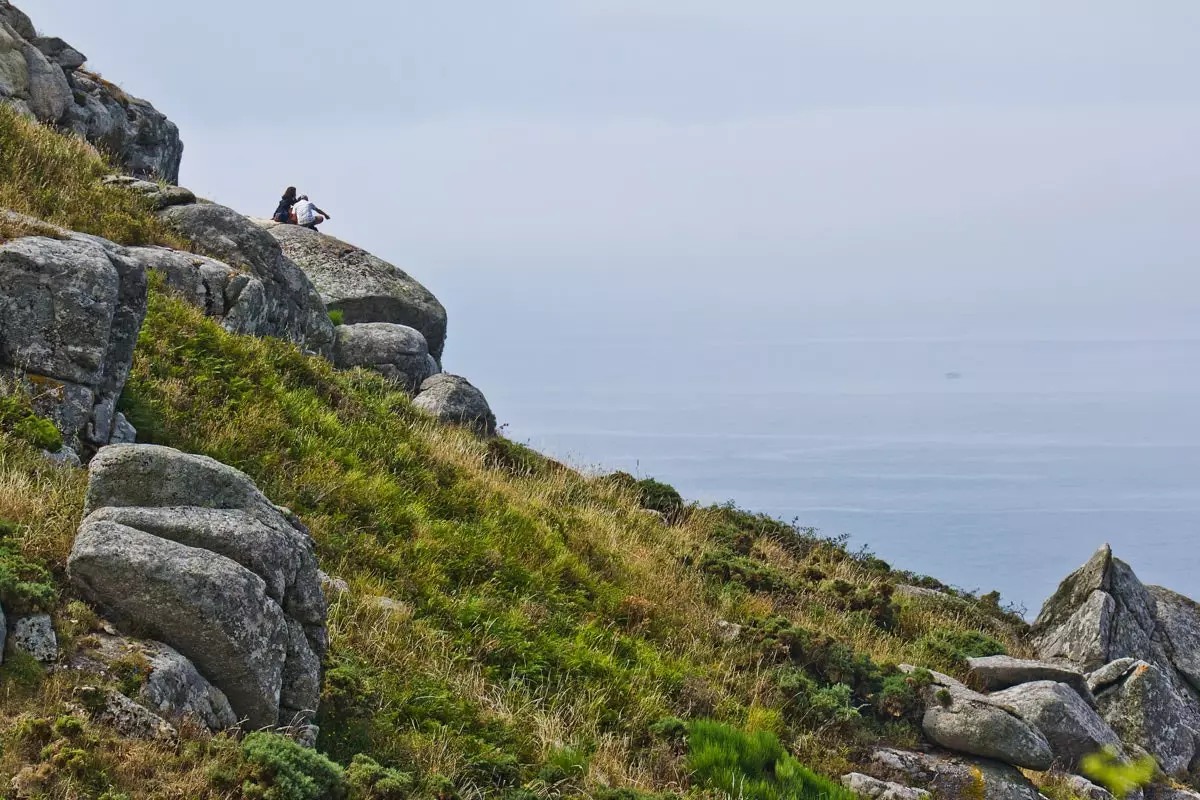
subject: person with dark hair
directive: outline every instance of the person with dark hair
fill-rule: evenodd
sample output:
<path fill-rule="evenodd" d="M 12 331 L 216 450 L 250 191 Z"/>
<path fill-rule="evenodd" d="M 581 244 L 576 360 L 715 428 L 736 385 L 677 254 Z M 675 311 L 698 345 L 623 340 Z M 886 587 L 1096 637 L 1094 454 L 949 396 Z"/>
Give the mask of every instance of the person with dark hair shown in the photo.
<path fill-rule="evenodd" d="M 296 187 L 288 187 L 285 192 L 272 218 L 275 222 L 285 224 L 296 222 L 292 215 L 292 208 L 297 201 L 297 191 Z"/>

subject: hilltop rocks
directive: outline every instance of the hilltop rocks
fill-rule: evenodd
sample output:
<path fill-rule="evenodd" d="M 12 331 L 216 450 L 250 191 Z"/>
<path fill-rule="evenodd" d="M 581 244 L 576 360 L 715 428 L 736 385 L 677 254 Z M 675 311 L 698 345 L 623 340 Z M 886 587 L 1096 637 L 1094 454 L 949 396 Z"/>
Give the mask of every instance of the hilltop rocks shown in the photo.
<path fill-rule="evenodd" d="M 291 514 L 272 505 L 244 474 L 213 460 L 146 445 L 107 447 L 92 461 L 84 519 L 68 563 L 69 575 L 83 595 L 104 609 L 122 628 L 140 630 L 174 648 L 224 693 L 236 714 L 254 728 L 308 724 L 315 712 L 319 695 L 320 660 L 325 650 L 325 606 L 309 532 Z"/>
<path fill-rule="evenodd" d="M 881 748 L 870 754 L 865 770 L 874 777 L 886 781 L 893 781 L 927 790 L 937 797 L 956 798 L 979 798 L 983 800 L 1044 800 L 1032 783 L 1013 767 L 1000 763 L 983 759 L 969 759 L 951 755 L 914 752 L 890 748 Z"/>
<path fill-rule="evenodd" d="M 1064 683 L 1043 680 L 1024 684 L 990 694 L 989 699 L 1012 709 L 1042 734 L 1049 743 L 1056 763 L 1068 770 L 1076 770 L 1085 756 L 1098 752 L 1105 747 L 1112 747 L 1120 751 L 1121 743 L 1113 729 L 1086 703 L 1076 689 Z"/>
<path fill-rule="evenodd" d="M 0 99 L 40 121 L 77 134 L 116 158 L 129 173 L 141 177 L 160 177 L 172 182 L 177 182 L 183 147 L 177 127 L 146 101 L 132 97 L 118 87 L 82 69 L 87 57 L 63 40 L 53 37 L 38 37 L 29 17 L 9 3 L 0 4 Z"/>
<path fill-rule="evenodd" d="M 268 317 L 266 290 L 262 280 L 237 271 L 223 262 L 202 256 L 161 247 L 129 247 L 129 254 L 147 269 L 161 272 L 169 285 L 190 303 L 204 310 L 205 314 L 220 319 L 222 327 L 232 333 L 247 335 L 261 335 L 271 327 Z"/>
<path fill-rule="evenodd" d="M 70 446 L 79 438 L 96 447 L 109 443 L 116 429 L 127 435 L 127 425 L 116 411 L 116 403 L 131 369 L 134 345 L 146 312 L 147 284 L 145 268 L 122 248 L 99 238 L 63 233 L 63 238 L 25 237 L 0 245 L 0 365 L 20 370 L 28 376 L 39 411 L 54 419 Z"/>
<path fill-rule="evenodd" d="M 953 751 L 998 760 L 1011 765 L 1040 771 L 1049 769 L 1054 759 L 1050 745 L 1045 736 L 1009 708 L 987 696 L 975 692 L 949 677 L 934 672 L 934 683 L 922 690 L 925 711 L 921 723 L 925 735 L 941 746 Z"/>
<path fill-rule="evenodd" d="M 388 323 L 362 323 L 335 327 L 334 364 L 340 368 L 366 367 L 377 371 L 413 394 L 427 378 L 439 372 L 436 362 L 429 353 L 425 338 L 419 331 L 407 326 Z"/>
<path fill-rule="evenodd" d="M 482 436 L 494 436 L 496 432 L 496 419 L 482 393 L 464 378 L 443 373 L 434 375 L 423 382 L 414 401 L 415 406 L 431 414 L 444 423 L 463 425 L 472 429 Z"/>
<path fill-rule="evenodd" d="M 165 223 L 193 242 L 208 255 L 236 269 L 244 270 L 261 283 L 264 308 L 254 315 L 254 334 L 289 340 L 324 355 L 330 355 L 334 338 L 333 326 L 321 297 L 307 275 L 285 256 L 275 239 L 252 221 L 231 209 L 212 203 L 192 203 L 170 206 L 158 212 Z M 234 284 L 231 280 L 224 291 L 227 295 L 233 286 L 234 306 L 246 284 Z M 254 303 L 258 295 L 254 289 Z"/>
<path fill-rule="evenodd" d="M 440 362 L 447 331 L 446 310 L 432 293 L 405 272 L 365 251 L 327 235 L 297 225 L 282 225 L 265 221 L 260 223 L 279 244 L 285 255 L 301 268 L 312 280 L 329 310 L 342 312 L 344 324 L 383 322 L 412 327 L 424 336 L 431 355 Z"/>
<path fill-rule="evenodd" d="M 1034 642 L 1043 658 L 1067 661 L 1092 672 L 1087 680 L 1095 694 L 1098 709 L 1126 745 L 1140 746 L 1155 756 L 1166 773 L 1178 776 L 1186 772 L 1197 747 L 1196 733 L 1200 730 L 1200 696 L 1197 692 L 1198 659 L 1196 646 L 1200 639 L 1200 615 L 1194 602 L 1165 589 L 1144 587 L 1128 565 L 1114 557 L 1106 544 L 1083 566 L 1067 577 L 1043 608 L 1033 628 Z"/>

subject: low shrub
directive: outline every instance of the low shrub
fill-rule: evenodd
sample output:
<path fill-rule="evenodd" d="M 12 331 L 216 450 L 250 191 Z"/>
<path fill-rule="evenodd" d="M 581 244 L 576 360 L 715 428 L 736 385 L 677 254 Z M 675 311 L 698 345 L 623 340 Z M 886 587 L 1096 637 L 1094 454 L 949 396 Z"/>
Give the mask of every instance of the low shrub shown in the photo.
<path fill-rule="evenodd" d="M 922 636 L 915 644 L 922 657 L 920 662 L 931 667 L 954 671 L 960 671 L 966 668 L 966 659 L 1006 654 L 1007 650 L 1003 643 L 991 636 L 978 631 L 966 631 L 943 628 L 937 628 Z"/>
<path fill-rule="evenodd" d="M 17 533 L 14 525 L 0 521 L 0 604 L 9 614 L 25 614 L 49 611 L 56 600 L 57 594 L 52 575 L 44 566 L 29 559 L 22 553 L 17 544 L 7 539 Z"/>
<path fill-rule="evenodd" d="M 697 721 L 690 724 L 687 763 L 695 785 L 746 800 L 856 800 L 855 795 L 837 784 L 812 772 L 788 753 L 773 734 L 765 732 L 747 733 L 720 723 L 709 721 Z"/>
<path fill-rule="evenodd" d="M 314 750 L 308 749 L 281 735 L 264 732 L 253 732 L 245 738 L 241 749 L 244 765 L 242 780 L 242 790 L 245 797 L 255 800 L 338 800 L 347 796 L 346 774 L 338 765 Z"/>
<path fill-rule="evenodd" d="M 0 430 L 11 433 L 17 438 L 35 447 L 57 453 L 63 446 L 62 434 L 51 420 L 39 416 L 32 411 L 25 396 L 13 394 L 2 394 L 0 398 Z"/>
<path fill-rule="evenodd" d="M 353 759 L 346 773 L 350 800 L 404 800 L 413 792 L 414 780 L 411 774 L 384 767 L 364 754 L 357 754 Z"/>

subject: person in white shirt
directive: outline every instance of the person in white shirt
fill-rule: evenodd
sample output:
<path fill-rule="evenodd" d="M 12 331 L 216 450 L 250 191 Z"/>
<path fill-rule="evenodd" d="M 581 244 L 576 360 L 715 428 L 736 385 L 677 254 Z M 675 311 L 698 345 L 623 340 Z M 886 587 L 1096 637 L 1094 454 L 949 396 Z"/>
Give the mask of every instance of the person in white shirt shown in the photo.
<path fill-rule="evenodd" d="M 330 218 L 329 214 L 318 207 L 308 199 L 307 195 L 300 195 L 293 208 L 297 225 L 316 231 L 318 226 Z"/>

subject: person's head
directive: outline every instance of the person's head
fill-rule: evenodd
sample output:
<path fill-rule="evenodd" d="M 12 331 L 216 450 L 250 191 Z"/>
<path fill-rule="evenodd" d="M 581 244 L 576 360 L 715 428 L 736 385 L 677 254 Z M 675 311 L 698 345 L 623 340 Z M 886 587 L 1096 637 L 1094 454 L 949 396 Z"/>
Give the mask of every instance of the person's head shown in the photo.
<path fill-rule="evenodd" d="M 293 186 L 289 186 L 285 191 L 284 196 L 283 194 L 284 199 L 291 202 L 295 202 L 297 198 L 297 189 Z"/>
<path fill-rule="evenodd" d="M 306 201 L 309 199 L 307 195 L 299 195 L 297 199 L 299 200 Z"/>

